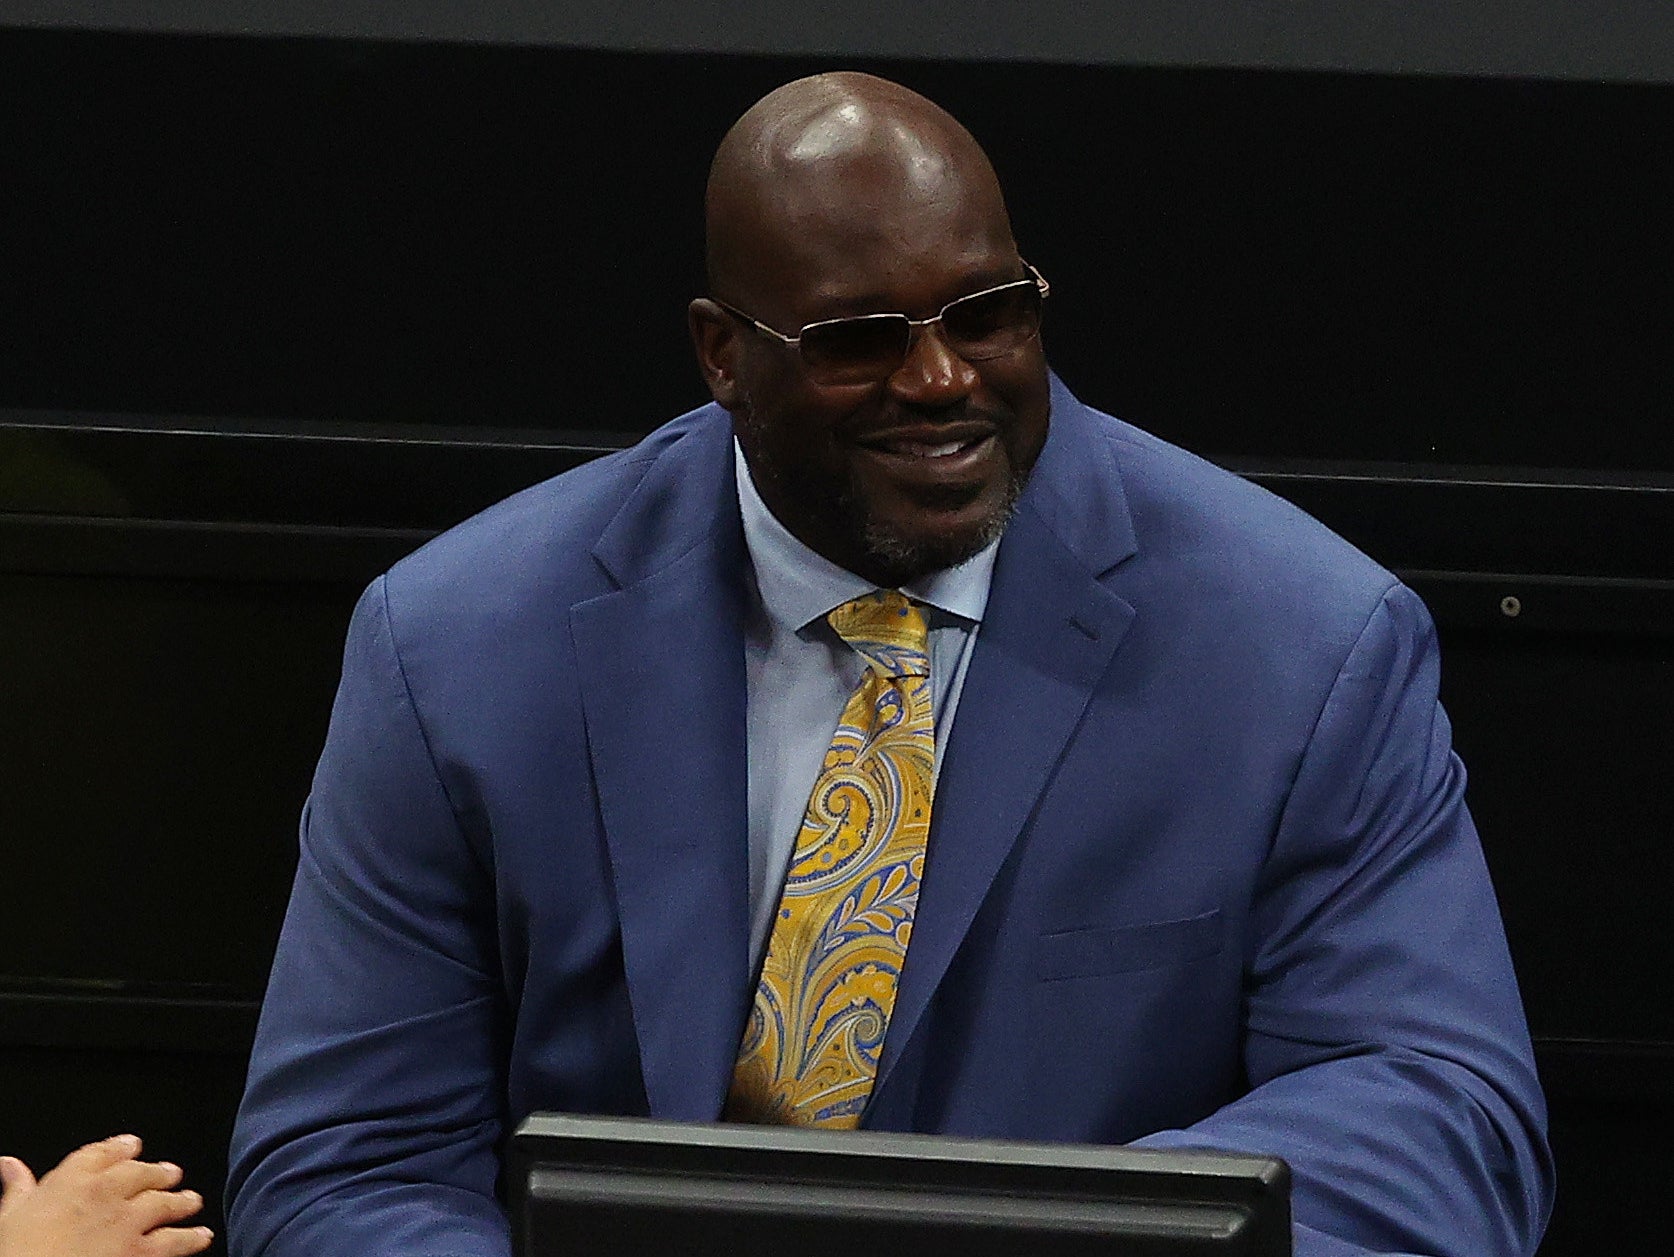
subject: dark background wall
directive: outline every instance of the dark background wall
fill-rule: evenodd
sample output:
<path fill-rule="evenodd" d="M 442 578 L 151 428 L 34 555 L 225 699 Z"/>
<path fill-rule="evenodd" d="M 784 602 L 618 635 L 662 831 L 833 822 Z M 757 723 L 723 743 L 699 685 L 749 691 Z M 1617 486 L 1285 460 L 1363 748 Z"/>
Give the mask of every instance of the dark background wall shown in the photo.
<path fill-rule="evenodd" d="M 366 6 L 264 5 L 263 27 L 209 20 L 233 6 L 149 5 L 152 30 L 116 29 L 102 4 L 3 7 L 0 24 L 0 1147 L 46 1164 L 83 1139 L 135 1127 L 213 1192 L 294 852 L 294 826 L 329 706 L 348 609 L 363 582 L 426 536 L 513 489 L 622 443 L 704 398 L 684 340 L 683 303 L 701 289 L 699 199 L 707 155 L 731 118 L 769 86 L 832 62 L 828 49 L 923 89 L 965 119 L 996 157 L 1027 254 L 1055 283 L 1047 331 L 1053 362 L 1082 396 L 1286 492 L 1400 571 L 1426 596 L 1444 631 L 1446 696 L 1505 911 L 1553 1107 L 1562 1192 L 1547 1257 L 1645 1246 L 1673 1159 L 1660 1140 L 1674 1104 L 1674 928 L 1666 918 L 1674 808 L 1665 765 L 1674 727 L 1674 425 L 1668 424 L 1674 66 L 1642 6 L 1602 6 L 1587 39 L 1551 39 L 1567 5 L 1517 26 L 1504 5 L 1415 26 L 1377 4 L 1314 23 L 1158 22 L 1129 5 L 1084 31 L 1047 4 L 1028 31 L 957 26 L 839 31 L 754 17 L 703 29 L 665 5 L 581 6 L 556 34 L 532 6 L 405 5 L 400 30 Z"/>
<path fill-rule="evenodd" d="M 812 0 L 570 0 L 560 5 L 523 0 L 285 0 L 147 0 L 0 0 L 0 20 L 32 27 L 258 35 L 330 35 L 356 38 L 433 39 L 616 50 L 1131 65 L 1166 65 L 1575 78 L 1591 81 L 1674 82 L 1674 20 L 1662 0 L 1362 0 L 1352 5 L 1333 0 L 1177 0 L 1164 5 L 1137 0 L 1036 0 L 1024 6 L 985 0 L 920 0 L 907 7 L 888 0 L 851 0 L 840 7 Z"/>

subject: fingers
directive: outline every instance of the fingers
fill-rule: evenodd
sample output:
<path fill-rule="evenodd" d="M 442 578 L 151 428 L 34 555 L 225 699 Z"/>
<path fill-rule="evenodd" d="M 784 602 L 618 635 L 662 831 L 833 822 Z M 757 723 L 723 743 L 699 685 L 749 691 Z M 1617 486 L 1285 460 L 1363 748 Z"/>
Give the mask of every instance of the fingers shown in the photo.
<path fill-rule="evenodd" d="M 96 1171 L 137 1157 L 142 1148 L 142 1142 L 136 1135 L 122 1134 L 83 1146 L 65 1158 L 60 1168 L 73 1168 L 88 1171 Z"/>
<path fill-rule="evenodd" d="M 36 1179 L 29 1167 L 20 1159 L 9 1156 L 0 1157 L 0 1183 L 8 1193 L 14 1191 L 26 1192 L 36 1186 Z"/>
<path fill-rule="evenodd" d="M 178 1191 L 146 1191 L 134 1197 L 131 1202 L 135 1216 L 144 1232 L 183 1221 L 199 1212 L 204 1204 L 201 1195 L 194 1190 Z"/>
<path fill-rule="evenodd" d="M 214 1239 L 209 1228 L 177 1226 L 203 1209 L 203 1197 L 196 1191 L 178 1189 L 184 1172 L 174 1163 L 138 1161 L 141 1143 L 134 1136 L 121 1136 L 77 1149 L 37 1182 L 26 1164 L 14 1157 L 0 1158 L 0 1181 L 4 1187 L 0 1210 L 10 1236 L 11 1215 L 35 1213 L 37 1230 L 46 1225 L 48 1239 L 60 1232 L 73 1241 L 68 1248 L 51 1242 L 42 1250 L 36 1243 L 24 1243 L 21 1252 L 85 1253 L 89 1237 L 101 1237 L 98 1253 L 121 1251 L 134 1257 L 189 1257 L 206 1249 Z M 10 1240 L 0 1238 L 0 1248 L 11 1254 Z M 25 1196 L 34 1198 L 27 1209 L 22 1206 Z M 44 1213 L 34 1205 L 47 1201 Z"/>
<path fill-rule="evenodd" d="M 130 1198 L 149 1191 L 164 1191 L 176 1187 L 183 1179 L 183 1172 L 179 1166 L 169 1162 L 130 1161 L 118 1164 L 105 1171 L 105 1177 L 112 1191 L 120 1198 Z"/>
<path fill-rule="evenodd" d="M 151 1257 L 189 1257 L 206 1249 L 213 1240 L 213 1233 L 209 1228 L 200 1226 L 191 1228 L 172 1228 L 156 1230 L 146 1237 L 148 1245 L 147 1252 Z"/>
<path fill-rule="evenodd" d="M 149 1162 L 136 1159 L 142 1145 L 134 1136 L 121 1136 L 86 1146 L 72 1153 L 42 1179 L 42 1184 L 90 1203 L 97 1200 L 124 1202 L 146 1201 L 145 1217 L 155 1216 L 146 1229 L 192 1215 L 202 1206 L 201 1196 L 172 1192 L 183 1181 L 182 1167 L 167 1161 Z"/>
<path fill-rule="evenodd" d="M 0 1188 L 4 1188 L 0 1200 L 0 1215 L 19 1205 L 26 1195 L 33 1191 L 37 1185 L 35 1177 L 27 1165 L 15 1157 L 0 1157 Z"/>

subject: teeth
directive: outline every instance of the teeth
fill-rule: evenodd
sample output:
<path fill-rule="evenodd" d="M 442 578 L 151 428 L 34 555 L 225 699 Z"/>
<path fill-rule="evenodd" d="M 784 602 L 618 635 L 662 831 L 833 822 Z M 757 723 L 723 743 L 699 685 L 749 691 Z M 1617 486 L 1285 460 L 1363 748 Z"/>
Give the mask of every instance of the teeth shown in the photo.
<path fill-rule="evenodd" d="M 953 441 L 935 445 L 905 442 L 896 443 L 893 448 L 898 453 L 921 457 L 933 458 L 946 457 L 956 453 L 965 448 L 967 442 Z"/>

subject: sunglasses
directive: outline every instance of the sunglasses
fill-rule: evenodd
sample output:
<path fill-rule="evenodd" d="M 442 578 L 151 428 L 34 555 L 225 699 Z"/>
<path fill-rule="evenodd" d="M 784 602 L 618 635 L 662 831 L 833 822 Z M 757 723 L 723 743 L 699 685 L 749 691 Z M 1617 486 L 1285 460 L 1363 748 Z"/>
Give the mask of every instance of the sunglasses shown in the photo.
<path fill-rule="evenodd" d="M 715 301 L 723 310 L 762 333 L 796 349 L 808 378 L 816 383 L 836 385 L 870 383 L 889 377 L 906 362 L 915 329 L 939 323 L 949 347 L 968 362 L 986 361 L 1009 354 L 1039 334 L 1043 303 L 1051 287 L 1035 268 L 1024 261 L 1029 277 L 972 293 L 948 303 L 932 318 L 915 320 L 902 313 L 878 313 L 818 321 L 803 326 L 796 335 L 788 335 L 723 302 Z"/>

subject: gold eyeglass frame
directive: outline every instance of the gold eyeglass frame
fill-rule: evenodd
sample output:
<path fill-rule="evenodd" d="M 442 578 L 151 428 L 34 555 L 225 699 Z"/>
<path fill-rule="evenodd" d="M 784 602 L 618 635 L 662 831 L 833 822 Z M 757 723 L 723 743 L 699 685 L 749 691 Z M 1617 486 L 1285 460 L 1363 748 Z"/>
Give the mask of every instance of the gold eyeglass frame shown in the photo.
<path fill-rule="evenodd" d="M 811 332 L 821 328 L 841 324 L 852 324 L 881 320 L 903 320 L 908 330 L 906 354 L 911 352 L 913 330 L 942 322 L 948 310 L 958 305 L 1032 283 L 1038 290 L 1043 302 L 1050 294 L 1050 284 L 1033 265 L 1023 259 L 1019 259 L 1029 273 L 1026 277 L 964 295 L 949 302 L 935 315 L 924 319 L 913 319 L 901 312 L 881 312 L 819 320 L 805 325 L 793 336 L 772 327 L 726 302 L 710 298 L 722 310 L 767 335 L 796 350 L 806 369 L 810 365 L 801 353 L 801 341 Z M 1016 345 L 988 358 L 966 359 L 970 361 L 985 361 L 1000 357 L 1027 342 L 1028 336 Z M 1038 335 L 1038 329 L 1029 335 Z"/>

